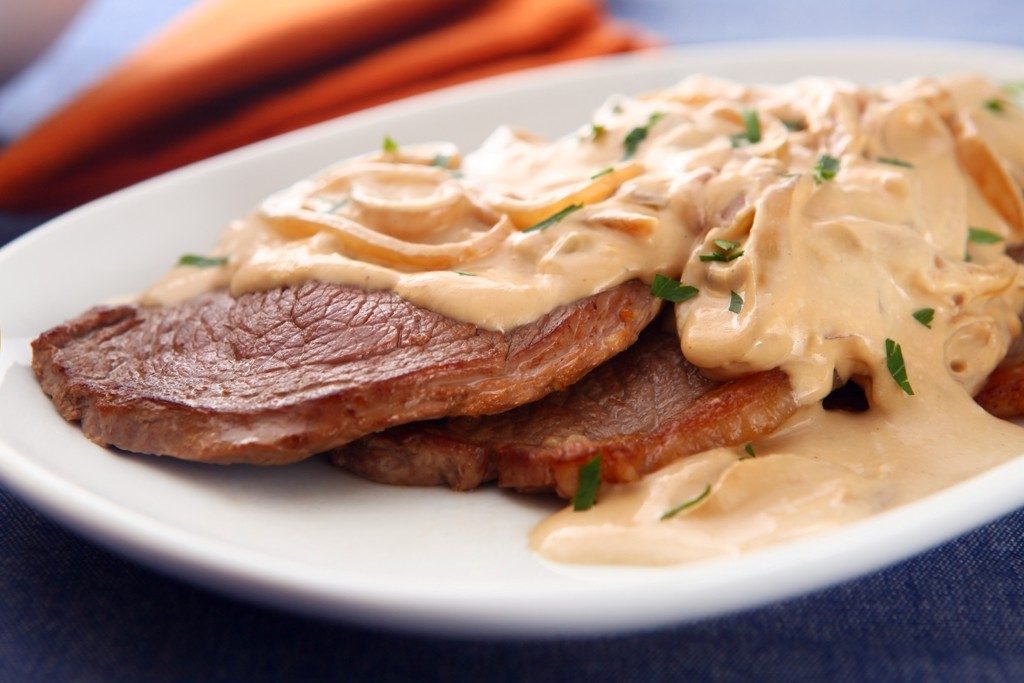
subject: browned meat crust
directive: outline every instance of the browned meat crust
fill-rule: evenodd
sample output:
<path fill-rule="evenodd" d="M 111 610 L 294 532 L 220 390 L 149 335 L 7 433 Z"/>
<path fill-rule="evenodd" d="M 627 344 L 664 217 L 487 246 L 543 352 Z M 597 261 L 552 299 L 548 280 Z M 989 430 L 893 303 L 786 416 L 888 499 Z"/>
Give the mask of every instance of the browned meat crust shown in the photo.
<path fill-rule="evenodd" d="M 567 498 L 575 492 L 579 466 L 601 453 L 603 481 L 631 482 L 686 455 L 718 446 L 741 444 L 772 432 L 796 410 L 788 380 L 782 371 L 765 372 L 721 385 L 707 379 L 681 356 L 677 335 L 651 328 L 635 346 L 601 366 L 568 389 L 503 414 L 480 418 L 461 418 L 400 427 L 356 441 L 332 453 L 333 461 L 346 469 L 379 482 L 409 485 L 445 484 L 463 491 L 497 477 L 499 485 L 522 490 L 554 490 Z"/>
<path fill-rule="evenodd" d="M 81 421 L 84 434 L 98 443 L 135 451 L 216 463 L 284 464 L 393 425 L 448 415 L 479 415 L 503 411 L 571 385 L 592 368 L 632 344 L 660 307 L 645 285 L 634 281 L 553 311 L 537 321 L 504 334 L 479 329 L 410 304 L 393 293 L 320 283 L 231 297 L 225 291 L 204 295 L 177 306 L 162 308 L 127 306 L 96 308 L 41 335 L 33 344 L 33 367 L 42 386 L 64 418 Z"/>
<path fill-rule="evenodd" d="M 1016 339 L 1002 363 L 990 375 L 980 391 L 975 397 L 976 402 L 992 415 L 1005 419 L 1012 419 L 1024 417 L 1024 334 Z"/>
<path fill-rule="evenodd" d="M 979 393 L 975 396 L 975 400 L 987 411 L 995 416 L 1005 419 L 1014 419 L 1024 417 L 1024 335 L 1020 335 L 1012 344 L 1004 360 L 989 377 Z M 1024 263 L 1024 245 L 1012 245 L 1007 248 L 1007 255 L 1018 263 Z"/>
<path fill-rule="evenodd" d="M 1005 419 L 1014 419 L 1024 416 L 1024 363 L 1018 359 L 1017 363 L 999 366 L 989 377 L 985 385 L 976 397 L 976 401 L 987 411 L 993 415 Z"/>

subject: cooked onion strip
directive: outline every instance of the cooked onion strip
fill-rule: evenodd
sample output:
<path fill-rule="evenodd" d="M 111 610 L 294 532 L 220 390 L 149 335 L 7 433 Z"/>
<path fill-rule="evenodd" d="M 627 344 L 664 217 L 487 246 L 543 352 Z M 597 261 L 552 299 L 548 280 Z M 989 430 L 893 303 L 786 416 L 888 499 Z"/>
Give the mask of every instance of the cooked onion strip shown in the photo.
<path fill-rule="evenodd" d="M 952 124 L 956 140 L 958 161 L 967 173 L 971 176 L 982 195 L 1011 228 L 1015 233 L 1017 239 L 1024 238 L 1024 203 L 1016 183 L 989 144 L 980 135 L 975 124 L 967 115 L 956 118 Z"/>
<path fill-rule="evenodd" d="M 657 217 L 635 212 L 617 211 L 602 211 L 591 215 L 587 218 L 588 222 L 621 232 L 630 235 L 638 237 L 649 235 L 658 227 L 659 221 Z"/>
<path fill-rule="evenodd" d="M 470 201 L 442 169 L 404 164 L 386 164 L 367 162 L 333 170 L 319 178 L 303 183 L 267 199 L 260 208 L 260 214 L 272 228 L 285 237 L 292 239 L 308 237 L 320 231 L 327 231 L 336 239 L 344 250 L 362 259 L 383 265 L 407 269 L 443 270 L 490 253 L 515 229 L 511 221 Z M 379 231 L 338 213 L 325 213 L 308 208 L 308 197 L 326 194 L 337 195 L 346 193 L 355 204 L 379 215 L 400 214 L 402 224 L 413 226 L 413 234 L 426 235 L 432 233 L 455 214 L 468 210 L 485 224 L 492 223 L 492 227 L 467 240 L 438 244 L 422 243 Z M 436 191 L 425 197 L 403 197 L 396 199 L 377 197 L 359 188 L 357 180 L 368 176 L 404 178 L 412 177 L 422 182 L 437 183 Z"/>
<path fill-rule="evenodd" d="M 621 165 L 609 172 L 575 186 L 573 191 L 556 199 L 549 199 L 540 204 L 535 200 L 522 200 L 505 197 L 498 199 L 490 199 L 489 203 L 498 211 L 506 214 L 520 231 L 536 224 L 574 204 L 588 205 L 603 201 L 613 195 L 624 182 L 637 176 L 642 172 L 641 164 L 630 162 Z"/>
<path fill-rule="evenodd" d="M 404 241 L 375 231 L 341 216 L 320 214 L 309 210 L 303 209 L 289 213 L 272 215 L 266 214 L 269 223 L 284 234 L 294 237 L 308 236 L 323 230 L 329 230 L 345 250 L 358 254 L 360 258 L 380 264 L 394 267 L 433 270 L 449 269 L 457 264 L 483 256 L 491 252 L 514 231 L 514 227 L 507 217 L 502 216 L 493 227 L 474 238 L 458 242 L 434 245 Z"/>

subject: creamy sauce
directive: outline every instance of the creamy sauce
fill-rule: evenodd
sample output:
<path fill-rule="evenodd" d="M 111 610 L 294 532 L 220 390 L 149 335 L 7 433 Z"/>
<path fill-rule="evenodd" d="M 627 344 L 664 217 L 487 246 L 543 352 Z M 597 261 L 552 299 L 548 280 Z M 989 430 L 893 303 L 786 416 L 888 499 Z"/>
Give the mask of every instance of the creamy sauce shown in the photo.
<path fill-rule="evenodd" d="M 931 493 L 1024 452 L 1024 431 L 984 414 L 970 399 L 1020 332 L 1024 271 L 1003 252 L 1024 236 L 1024 116 L 995 85 L 976 76 L 920 81 L 870 89 L 832 80 L 808 79 L 784 86 L 753 88 L 695 76 L 669 89 L 640 98 L 613 98 L 577 133 L 552 142 L 503 127 L 462 163 L 455 149 L 441 144 L 404 148 L 347 161 L 268 199 L 253 215 L 230 228 L 216 253 L 231 257 L 223 269 L 177 268 L 142 297 L 147 304 L 172 303 L 219 286 L 237 293 L 319 280 L 393 290 L 411 302 L 489 329 L 510 330 L 564 304 L 634 278 L 677 277 L 701 292 L 675 309 L 682 352 L 709 375 L 722 380 L 780 366 L 788 375 L 801 409 L 781 432 L 754 445 L 757 456 L 749 459 L 741 448 L 715 450 L 686 458 L 636 484 L 603 487 L 597 505 L 585 512 L 561 511 L 535 529 L 530 543 L 542 556 L 566 562 L 672 563 L 730 554 L 835 527 Z M 865 388 L 872 408 L 864 414 L 828 413 L 819 404 L 834 386 L 852 378 Z M 900 344 L 913 396 L 903 390 L 887 369 L 886 339 Z M 714 240 L 736 242 L 743 256 L 719 262 L 699 259 L 721 250 Z M 710 487 L 710 495 L 668 520 L 662 514 Z M 969 225 L 1002 237 L 995 243 L 968 242 Z M 744 112 L 756 110 L 761 139 L 747 139 Z M 839 161 L 835 178 L 814 170 L 826 153 Z M 912 316 L 926 307 L 935 310 L 929 328 Z M 734 292 L 744 301 L 738 314 L 729 309 Z"/>

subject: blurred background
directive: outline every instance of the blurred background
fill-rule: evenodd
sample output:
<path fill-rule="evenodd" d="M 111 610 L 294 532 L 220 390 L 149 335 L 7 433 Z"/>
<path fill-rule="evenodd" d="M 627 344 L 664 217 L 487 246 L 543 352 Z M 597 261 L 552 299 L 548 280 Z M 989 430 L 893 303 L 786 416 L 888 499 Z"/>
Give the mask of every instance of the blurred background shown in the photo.
<path fill-rule="evenodd" d="M 0 228 L 4 237 L 57 212 L 182 165 L 289 130 L 411 94 L 508 71 L 600 55 L 707 41 L 880 35 L 1022 43 L 1024 3 L 990 0 L 971 3 L 869 0 L 856 3 L 797 0 L 755 3 L 732 0 L 451 0 L 174 0 L 48 0 L 44 1 L 0 0 Z"/>

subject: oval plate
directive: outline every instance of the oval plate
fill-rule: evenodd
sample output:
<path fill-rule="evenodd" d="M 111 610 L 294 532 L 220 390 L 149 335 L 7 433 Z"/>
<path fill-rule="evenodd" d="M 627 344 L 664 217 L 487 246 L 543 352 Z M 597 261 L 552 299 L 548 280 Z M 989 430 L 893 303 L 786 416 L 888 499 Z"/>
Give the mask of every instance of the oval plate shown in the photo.
<path fill-rule="evenodd" d="M 825 535 L 737 557 L 677 568 L 581 567 L 549 564 L 533 556 L 525 545 L 530 527 L 559 506 L 556 501 L 486 489 L 472 493 L 384 487 L 346 475 L 317 458 L 286 468 L 213 467 L 113 452 L 94 445 L 59 417 L 32 377 L 28 342 L 40 332 L 100 301 L 142 289 L 182 253 L 208 249 L 228 220 L 244 214 L 265 195 L 336 160 L 374 148 L 386 133 L 403 142 L 449 139 L 470 150 L 498 123 L 509 122 L 552 136 L 574 130 L 612 92 L 632 93 L 666 86 L 690 73 L 703 72 L 750 82 L 776 82 L 809 75 L 834 75 L 864 82 L 973 69 L 1007 81 L 1024 78 L 1024 52 L 1008 48 L 944 43 L 832 41 L 827 42 L 702 45 L 662 54 L 612 58 L 521 73 L 406 100 L 275 138 L 157 178 L 67 213 L 0 250 L 0 320 L 4 334 L 0 362 L 0 479 L 14 492 L 82 534 L 157 569 L 239 596 L 285 608 L 365 624 L 474 636 L 580 634 L 646 628 L 749 607 L 822 587 L 883 567 L 953 537 L 1024 504 L 1024 458 L 925 499 Z"/>

